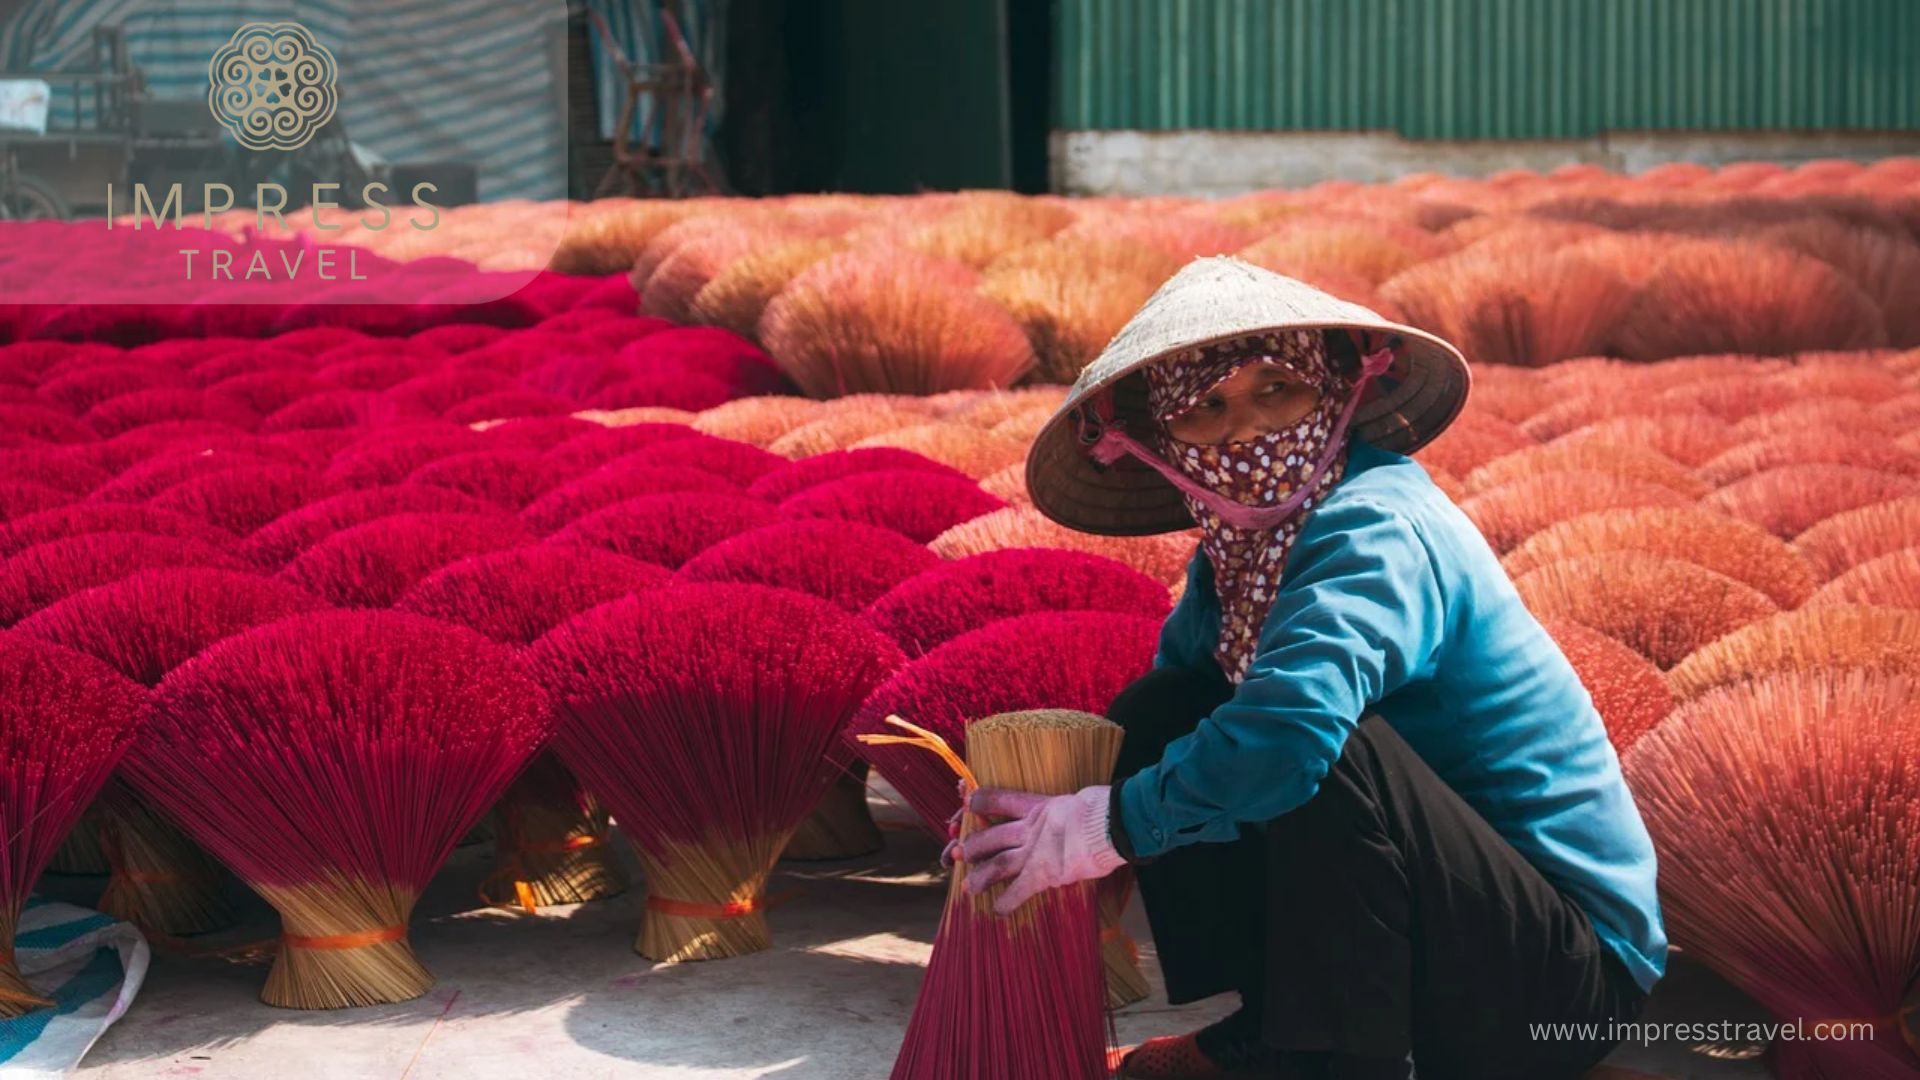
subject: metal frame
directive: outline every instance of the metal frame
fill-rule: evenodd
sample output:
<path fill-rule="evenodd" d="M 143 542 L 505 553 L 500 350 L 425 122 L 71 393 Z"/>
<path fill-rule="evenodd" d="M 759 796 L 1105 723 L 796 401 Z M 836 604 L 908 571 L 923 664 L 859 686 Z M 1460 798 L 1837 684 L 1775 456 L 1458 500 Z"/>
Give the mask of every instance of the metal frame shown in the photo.
<path fill-rule="evenodd" d="M 725 184 L 706 156 L 706 129 L 715 87 L 694 55 L 673 12 L 664 7 L 658 12 L 675 57 L 670 62 L 639 64 L 627 56 L 599 11 L 589 7 L 588 12 L 603 46 L 621 70 L 626 92 L 614 131 L 613 163 L 596 187 L 594 197 L 632 193 L 670 198 L 680 198 L 725 193 Z M 630 131 L 641 97 L 650 95 L 655 105 L 637 150 Z M 653 148 L 656 135 L 661 149 Z"/>

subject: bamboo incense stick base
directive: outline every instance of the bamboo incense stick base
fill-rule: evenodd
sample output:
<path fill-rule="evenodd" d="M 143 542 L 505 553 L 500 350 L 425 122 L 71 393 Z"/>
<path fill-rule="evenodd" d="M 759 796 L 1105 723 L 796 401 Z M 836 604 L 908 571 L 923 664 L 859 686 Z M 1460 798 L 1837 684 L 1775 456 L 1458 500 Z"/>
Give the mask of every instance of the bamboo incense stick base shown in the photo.
<path fill-rule="evenodd" d="M 985 1075 L 1001 1080 L 1103 1080 L 1108 1074 L 1105 1051 L 1105 990 L 1098 942 L 1095 886 L 1088 881 L 1045 891 L 1004 917 L 992 909 L 1007 884 L 998 884 L 977 895 L 966 891 L 968 865 L 955 865 L 934 950 L 890 1080 L 964 1080 Z M 972 723 L 967 730 L 967 763 L 980 784 L 1047 795 L 1065 795 L 1109 778 L 1123 736 L 1119 727 L 1091 714 L 1045 710 L 994 716 Z M 991 824 L 970 812 L 962 815 L 962 836 Z"/>
<path fill-rule="evenodd" d="M 53 1003 L 36 992 L 21 976 L 10 953 L 0 957 L 0 1020 L 15 1019 L 41 1008 L 49 1007 Z"/>
<path fill-rule="evenodd" d="M 710 846 L 678 845 L 663 859 L 642 850 L 641 857 L 647 880 L 648 897 L 635 951 L 659 963 L 722 959 L 764 950 L 771 946 L 764 891 L 772 859 L 756 859 L 741 846 L 716 844 Z"/>
<path fill-rule="evenodd" d="M 260 996 L 263 1002 L 278 1007 L 297 1009 L 331 1009 L 403 1002 L 423 995 L 434 986 L 434 977 L 417 961 L 406 935 L 406 922 L 415 898 L 390 889 L 347 889 L 325 883 L 301 887 L 255 887 L 261 896 L 281 912 L 283 927 L 281 945 Z"/>
<path fill-rule="evenodd" d="M 105 914 L 131 922 L 142 929 L 170 936 L 201 934 L 233 926 L 235 915 L 225 896 L 225 868 L 129 792 L 110 789 L 102 798 L 101 846 L 113 873 L 97 907 Z"/>
<path fill-rule="evenodd" d="M 56 852 L 47 870 L 51 873 L 76 876 L 96 876 L 109 874 L 111 869 L 98 841 L 99 808 L 96 802 L 86 810 Z"/>
<path fill-rule="evenodd" d="M 880 852 L 884 842 L 867 804 L 865 778 L 849 773 L 838 778 L 796 830 L 781 858 L 800 861 L 820 861 L 858 858 Z"/>
<path fill-rule="evenodd" d="M 1097 892 L 1101 954 L 1106 983 L 1108 1009 L 1116 1010 L 1146 999 L 1151 995 L 1151 987 L 1140 966 L 1137 945 L 1122 925 L 1122 918 L 1133 889 L 1131 871 L 1124 867 L 1099 883 Z"/>
<path fill-rule="evenodd" d="M 37 993 L 24 979 L 18 969 L 14 949 L 21 903 L 26 899 L 22 896 L 7 904 L 0 904 L 0 1020 L 14 1019 L 41 1008 L 52 1006 L 53 1002 Z"/>
<path fill-rule="evenodd" d="M 492 892 L 511 892 L 505 897 L 488 896 L 489 902 L 543 907 L 590 902 L 622 894 L 631 886 L 610 840 L 610 816 L 555 759 L 544 752 L 503 796 L 495 815 L 498 822 L 496 868 L 489 881 Z"/>

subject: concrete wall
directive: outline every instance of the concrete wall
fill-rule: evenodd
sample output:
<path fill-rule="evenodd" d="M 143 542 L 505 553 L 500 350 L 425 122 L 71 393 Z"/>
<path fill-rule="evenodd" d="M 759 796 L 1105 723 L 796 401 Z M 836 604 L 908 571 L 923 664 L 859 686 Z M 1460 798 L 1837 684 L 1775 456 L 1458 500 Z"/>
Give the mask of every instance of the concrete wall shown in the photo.
<path fill-rule="evenodd" d="M 1383 132 L 1120 131 L 1055 131 L 1051 137 L 1052 189 L 1076 195 L 1159 195 L 1227 196 L 1264 188 L 1299 187 L 1330 178 L 1381 183 L 1412 172 L 1430 171 L 1462 176 L 1484 176 L 1510 167 L 1545 171 L 1570 162 L 1587 162 L 1634 173 L 1671 160 L 1717 165 L 1747 160 L 1768 160 L 1791 164 L 1825 156 L 1869 160 L 1891 156 L 1920 155 L 1920 133 L 1807 132 L 1703 133 L 1669 132 L 1615 133 L 1589 140 L 1418 141 Z"/>

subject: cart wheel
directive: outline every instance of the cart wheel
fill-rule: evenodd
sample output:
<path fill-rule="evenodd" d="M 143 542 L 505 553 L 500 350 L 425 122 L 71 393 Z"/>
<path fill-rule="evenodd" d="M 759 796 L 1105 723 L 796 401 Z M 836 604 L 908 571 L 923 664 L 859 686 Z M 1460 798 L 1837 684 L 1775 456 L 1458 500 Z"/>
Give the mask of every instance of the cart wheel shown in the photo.
<path fill-rule="evenodd" d="M 71 216 L 71 208 L 49 185 L 27 174 L 17 174 L 9 185 L 0 189 L 0 220 L 28 221 L 45 220 L 65 220 Z"/>

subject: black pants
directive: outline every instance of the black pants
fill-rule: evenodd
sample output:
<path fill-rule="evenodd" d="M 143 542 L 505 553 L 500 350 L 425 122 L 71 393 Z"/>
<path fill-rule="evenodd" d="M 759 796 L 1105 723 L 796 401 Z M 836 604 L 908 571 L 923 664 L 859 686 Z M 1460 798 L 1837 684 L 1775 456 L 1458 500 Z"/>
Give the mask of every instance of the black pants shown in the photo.
<path fill-rule="evenodd" d="M 1442 780 L 1383 719 L 1364 718 L 1311 801 L 1228 844 L 1190 844 L 1135 868 L 1171 1003 L 1182 1003 L 1234 990 L 1263 1012 L 1262 1036 L 1275 1049 L 1398 1058 L 1411 1054 L 1421 1080 L 1574 1077 L 1610 1051 L 1606 1022 L 1637 1020 L 1645 996 L 1575 903 L 1547 881 Z M 1231 684 L 1212 666 L 1201 672 L 1162 669 L 1136 681 L 1113 702 L 1108 714 L 1127 731 L 1115 781 L 1155 764 L 1165 748 L 1231 695 Z M 1529 1024 L 1597 1021 L 1601 1038 L 1586 1043 L 1534 1038 Z"/>

